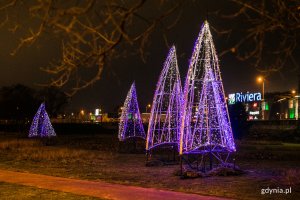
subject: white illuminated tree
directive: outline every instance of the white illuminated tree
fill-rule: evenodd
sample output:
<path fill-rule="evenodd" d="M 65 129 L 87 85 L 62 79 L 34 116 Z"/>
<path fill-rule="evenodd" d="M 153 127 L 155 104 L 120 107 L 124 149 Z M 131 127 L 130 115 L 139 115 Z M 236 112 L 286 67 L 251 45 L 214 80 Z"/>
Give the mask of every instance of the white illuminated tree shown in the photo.
<path fill-rule="evenodd" d="M 180 155 L 194 153 L 204 154 L 209 152 L 214 154 L 220 152 L 235 152 L 235 145 L 228 112 L 219 66 L 219 62 L 213 42 L 211 33 L 209 29 L 209 25 L 206 20 L 202 27 L 199 36 L 196 42 L 190 63 L 184 89 L 184 102 L 181 129 L 180 146 Z"/>
<path fill-rule="evenodd" d="M 147 151 L 155 147 L 166 144 L 178 146 L 180 127 L 180 121 L 181 101 L 182 93 L 181 84 L 178 66 L 177 62 L 176 51 L 175 46 L 172 46 L 167 57 L 162 71 L 159 78 L 156 88 L 153 101 L 152 106 L 148 129 L 146 145 L 146 149 Z"/>
<path fill-rule="evenodd" d="M 119 124 L 119 132 L 118 137 L 120 141 L 123 141 L 129 138 L 139 137 L 145 139 L 145 133 L 140 114 L 139 109 L 136 92 L 135 83 L 133 83 L 128 93 L 123 106 Z"/>
<path fill-rule="evenodd" d="M 33 119 L 30 129 L 28 137 L 52 137 L 56 136 L 56 134 L 53 128 L 48 115 L 45 109 L 45 105 L 46 104 L 42 103 L 39 108 Z"/>

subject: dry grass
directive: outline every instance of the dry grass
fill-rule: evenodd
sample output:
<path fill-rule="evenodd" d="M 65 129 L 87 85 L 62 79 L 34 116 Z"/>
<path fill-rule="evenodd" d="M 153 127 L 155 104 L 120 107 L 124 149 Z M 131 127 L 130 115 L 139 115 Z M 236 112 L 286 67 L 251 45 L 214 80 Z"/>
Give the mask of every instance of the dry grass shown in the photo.
<path fill-rule="evenodd" d="M 17 140 L 1 141 L 0 144 L 0 151 L 8 155 L 13 155 L 14 159 L 17 160 L 40 161 L 60 161 L 69 160 L 76 161 L 84 159 L 89 160 L 98 159 L 100 154 L 96 153 L 98 152 L 79 149 L 63 147 L 49 146 L 45 146 L 41 140 L 35 139 L 15 139 Z"/>
<path fill-rule="evenodd" d="M 18 139 L 16 139 L 14 140 L 1 141 L 0 144 L 0 150 L 8 150 L 6 151 L 13 150 L 23 148 L 27 148 L 38 147 L 42 145 L 41 141 L 39 140 L 32 140 Z"/>
<path fill-rule="evenodd" d="M 20 139 L 6 139 L 0 136 L 0 168 L 24 171 L 49 175 L 94 180 L 104 180 L 109 182 L 148 187 L 154 187 L 179 191 L 203 194 L 229 197 L 239 199 L 259 199 L 278 198 L 274 196 L 261 196 L 260 190 L 269 186 L 279 187 L 291 184 L 293 190 L 292 195 L 285 196 L 286 199 L 300 199 L 299 190 L 300 183 L 291 178 L 295 177 L 299 177 L 299 171 L 300 159 L 296 155 L 300 153 L 300 146 L 273 144 L 245 144 L 241 143 L 238 145 L 239 155 L 237 155 L 237 164 L 243 169 L 247 170 L 247 174 L 240 176 L 216 177 L 212 177 L 182 180 L 178 177 L 173 175 L 174 171 L 179 169 L 178 165 L 171 166 L 145 167 L 145 154 L 120 154 L 117 149 L 118 145 L 116 136 L 106 135 L 89 136 L 68 136 L 59 138 L 56 144 L 52 146 L 45 146 L 40 140 Z M 264 156 L 270 153 L 278 157 L 274 157 L 261 156 L 262 151 Z"/>
<path fill-rule="evenodd" d="M 275 178 L 276 182 L 279 182 L 284 185 L 289 186 L 296 186 L 294 187 L 300 186 L 300 169 L 288 169 L 284 171 L 282 171 L 280 176 L 276 179 Z"/>

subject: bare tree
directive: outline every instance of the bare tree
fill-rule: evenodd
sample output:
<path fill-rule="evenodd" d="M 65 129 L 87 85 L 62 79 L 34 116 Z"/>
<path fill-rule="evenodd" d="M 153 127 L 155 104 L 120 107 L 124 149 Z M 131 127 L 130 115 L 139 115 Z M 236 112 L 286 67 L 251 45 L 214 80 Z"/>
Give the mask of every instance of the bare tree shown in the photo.
<path fill-rule="evenodd" d="M 145 49 L 153 32 L 159 30 L 168 45 L 166 33 L 179 21 L 181 11 L 185 8 L 183 4 L 187 2 L 194 4 L 200 4 L 196 1 L 170 0 L 159 0 L 155 1 L 143 0 L 70 0 L 66 1 L 60 0 L 1 0 L 0 5 L 0 16 L 2 20 L 0 26 L 7 26 L 11 32 L 16 33 L 23 26 L 15 13 L 25 9 L 32 24 L 21 38 L 18 44 L 11 54 L 14 55 L 22 48 L 36 43 L 41 38 L 50 34 L 55 37 L 61 42 L 61 57 L 59 61 L 41 70 L 51 75 L 52 79 L 48 86 L 63 87 L 71 95 L 82 89 L 91 85 L 101 78 L 102 71 L 112 59 L 134 53 L 140 54 L 142 59 L 145 59 Z M 229 38 L 226 49 L 221 52 L 221 56 L 232 52 L 239 60 L 251 60 L 258 71 L 265 72 L 279 72 L 289 68 L 298 69 L 298 64 L 294 57 L 298 49 L 300 20 L 300 0 L 255 0 L 251 1 L 241 0 L 229 0 L 225 3 L 232 4 L 232 9 L 228 9 L 216 13 L 218 17 L 230 26 L 221 31 L 217 26 L 216 31 L 220 34 Z M 233 25 L 236 21 L 239 25 L 238 29 Z M 133 48 L 137 52 L 132 52 Z"/>
<path fill-rule="evenodd" d="M 230 0 L 232 6 L 234 11 L 220 12 L 216 12 L 218 16 L 222 17 L 231 27 L 217 32 L 228 37 L 230 42 L 228 48 L 221 52 L 221 55 L 232 53 L 239 59 L 243 61 L 250 60 L 256 68 L 259 71 L 267 74 L 271 72 L 281 72 L 284 70 L 298 70 L 299 66 L 295 58 L 297 51 L 299 56 L 299 47 L 297 47 L 300 37 L 300 0 L 255 0 L 251 1 L 241 0 Z M 236 28 L 231 24 L 236 23 L 240 24 L 238 33 L 239 35 L 235 35 Z"/>
<path fill-rule="evenodd" d="M 62 46 L 61 50 L 62 52 L 60 61 L 42 70 L 52 75 L 52 80 L 48 85 L 58 87 L 64 87 L 67 91 L 69 95 L 73 95 L 79 90 L 85 88 L 99 80 L 107 62 L 113 58 L 127 54 L 126 45 L 131 46 L 135 45 L 138 52 L 144 60 L 144 49 L 151 34 L 157 29 L 161 29 L 164 39 L 166 32 L 176 23 L 177 18 L 173 16 L 172 21 L 167 18 L 173 15 L 180 16 L 177 12 L 183 1 L 162 1 L 132 0 L 128 1 L 118 0 L 108 0 L 104 1 L 92 0 L 84 0 L 86 1 L 74 0 L 67 1 L 59 0 L 33 0 L 29 1 L 15 0 L 4 0 L 0 6 L 3 21 L 0 25 L 4 26 L 8 25 L 10 31 L 16 32 L 21 25 L 18 19 L 14 17 L 19 10 L 18 8 L 26 9 L 34 27 L 29 27 L 27 34 L 22 37 L 18 45 L 11 54 L 14 55 L 23 47 L 31 45 L 48 33 L 54 33 L 61 42 Z M 152 13 L 144 8 L 151 6 L 155 9 Z M 85 77 L 87 74 L 91 74 L 91 76 Z"/>

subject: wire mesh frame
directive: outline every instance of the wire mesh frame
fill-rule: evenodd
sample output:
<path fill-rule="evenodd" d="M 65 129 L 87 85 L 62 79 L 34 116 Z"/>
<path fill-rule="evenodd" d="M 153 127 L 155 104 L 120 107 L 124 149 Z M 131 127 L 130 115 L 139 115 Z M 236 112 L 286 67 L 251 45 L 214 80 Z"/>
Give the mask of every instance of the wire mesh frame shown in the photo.
<path fill-rule="evenodd" d="M 55 131 L 52 125 L 49 117 L 46 111 L 45 107 L 45 103 L 42 103 L 38 109 L 38 110 L 34 117 L 30 128 L 28 137 L 30 138 L 37 137 L 45 138 L 46 137 L 50 138 L 51 137 L 55 137 L 56 135 Z"/>
<path fill-rule="evenodd" d="M 195 151 L 188 154 L 184 154 L 180 155 L 180 168 L 182 176 L 185 170 L 189 170 L 200 171 L 205 172 L 213 169 L 214 168 L 221 166 L 226 167 L 230 167 L 235 168 L 235 161 L 233 158 L 233 163 L 229 163 L 229 160 L 232 154 L 233 153 L 226 150 L 224 152 L 223 150 L 217 151 L 211 151 L 209 146 L 208 148 L 210 149 L 199 151 Z"/>
<path fill-rule="evenodd" d="M 133 83 L 127 95 L 123 106 L 119 124 L 119 131 L 118 135 L 119 141 L 124 141 L 129 138 L 140 138 L 145 139 L 145 133 L 139 109 L 136 92 L 135 83 Z"/>
<path fill-rule="evenodd" d="M 199 151 L 194 151 L 205 146 L 210 146 L 212 151 L 217 147 L 221 146 L 224 152 L 235 152 L 235 147 L 228 112 L 217 56 L 213 43 L 211 34 L 209 30 L 209 26 L 207 22 L 205 22 L 202 27 L 198 38 L 196 42 L 186 80 L 184 91 L 184 103 L 182 115 L 182 119 L 180 133 L 180 155 L 198 152 L 199 154 L 206 153 Z"/>
<path fill-rule="evenodd" d="M 178 150 L 179 135 L 182 98 L 182 93 L 181 84 L 176 54 L 176 50 L 174 46 L 172 46 L 167 57 L 162 71 L 159 78 L 154 95 L 148 128 L 146 145 L 147 159 L 151 153 L 154 148 L 163 147 L 171 147 L 175 150 Z"/>

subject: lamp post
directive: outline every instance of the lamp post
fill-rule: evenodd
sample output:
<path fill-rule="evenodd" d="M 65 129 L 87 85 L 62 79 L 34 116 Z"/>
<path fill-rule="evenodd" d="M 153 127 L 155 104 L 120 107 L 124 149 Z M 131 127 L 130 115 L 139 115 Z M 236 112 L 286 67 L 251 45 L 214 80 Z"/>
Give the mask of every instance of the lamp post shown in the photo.
<path fill-rule="evenodd" d="M 83 117 L 85 113 L 83 109 L 80 111 L 80 113 Z"/>
<path fill-rule="evenodd" d="M 85 114 L 85 112 L 82 108 L 80 111 L 80 117 L 81 121 L 85 121 L 84 120 L 85 116 L 84 118 Z"/>
<path fill-rule="evenodd" d="M 299 115 L 298 110 L 298 105 L 299 107 L 298 102 L 297 96 L 299 96 L 295 94 L 298 92 L 294 89 L 291 90 L 291 95 L 293 104 L 293 108 L 292 108 L 294 113 L 294 117 L 297 121 L 298 117 L 298 113 Z"/>
<path fill-rule="evenodd" d="M 265 78 L 262 76 L 258 76 L 257 78 L 257 82 L 260 83 L 262 83 L 262 105 L 265 106 L 265 99 L 264 95 L 265 91 Z M 266 108 L 262 108 L 262 120 L 264 120 L 264 109 Z"/>
<path fill-rule="evenodd" d="M 262 83 L 262 100 L 264 100 L 265 86 L 265 78 L 263 76 L 259 76 L 258 78 L 257 76 L 257 81 L 258 83 Z"/>
<path fill-rule="evenodd" d="M 148 110 L 149 109 L 151 108 L 151 104 L 148 104 L 146 107 L 146 114 Z"/>

